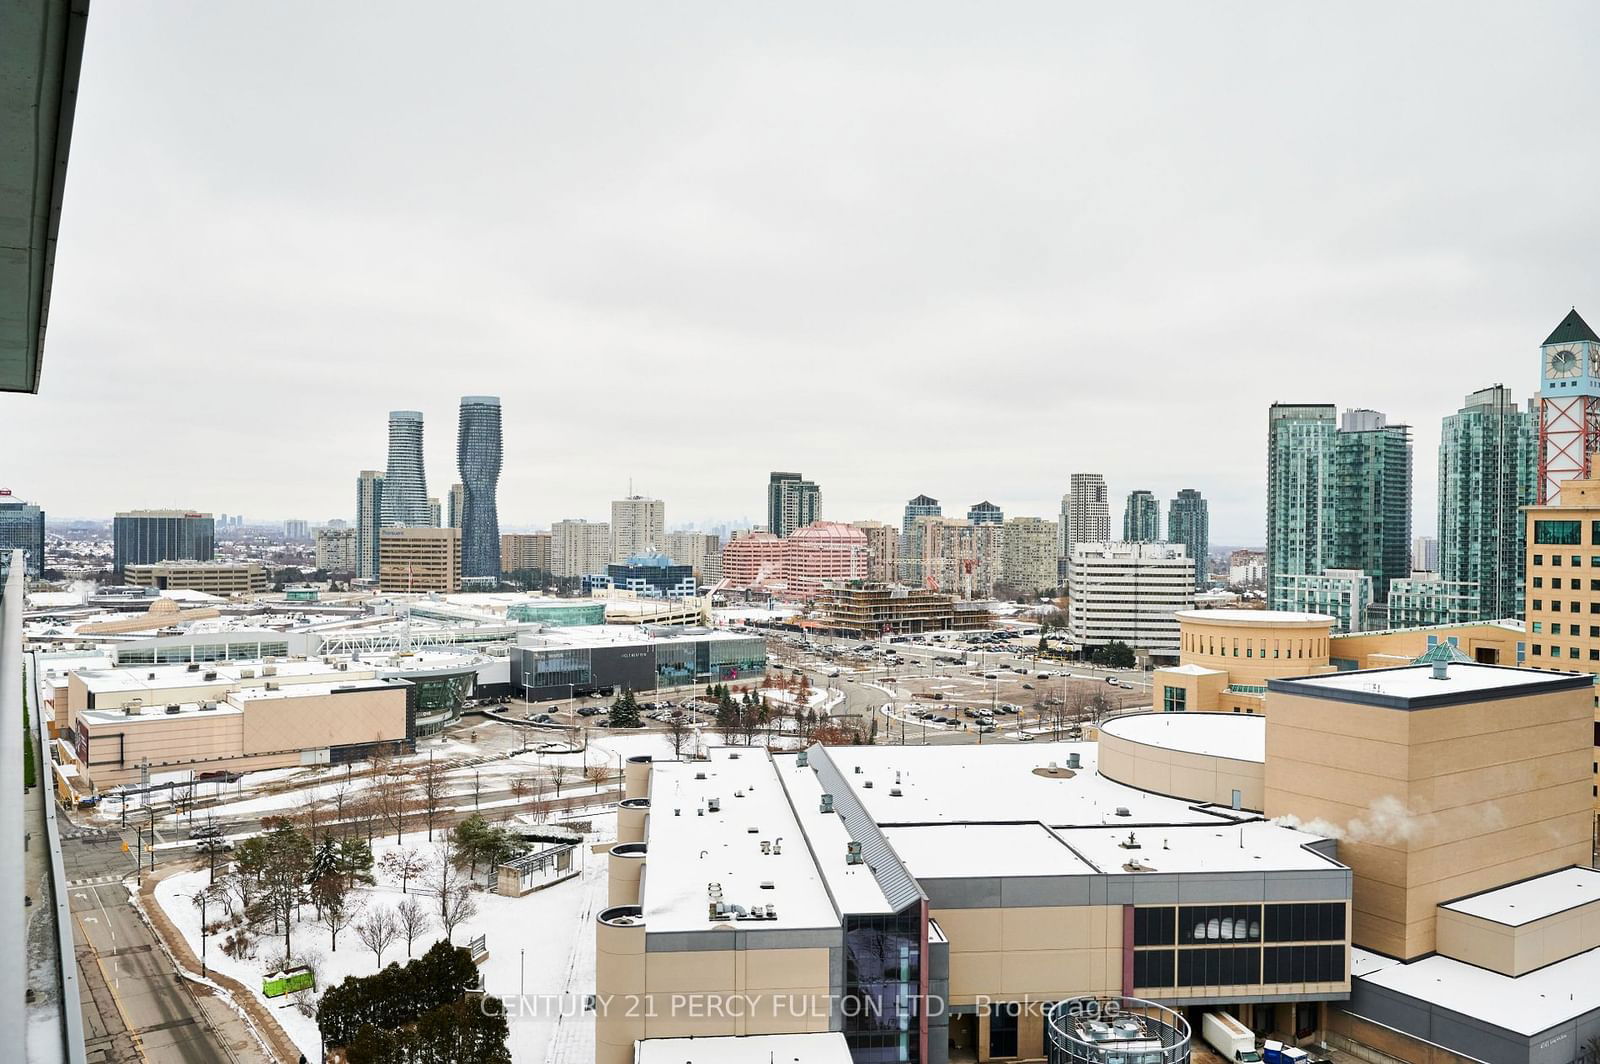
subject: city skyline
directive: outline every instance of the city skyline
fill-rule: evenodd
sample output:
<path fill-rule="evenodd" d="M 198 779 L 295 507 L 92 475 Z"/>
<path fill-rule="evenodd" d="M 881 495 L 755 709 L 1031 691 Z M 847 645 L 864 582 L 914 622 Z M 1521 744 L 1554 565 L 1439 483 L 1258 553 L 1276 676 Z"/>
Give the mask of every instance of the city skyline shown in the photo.
<path fill-rule="evenodd" d="M 1381 39 L 1342 12 L 1262 12 L 1242 25 L 1174 5 L 1141 34 L 1131 12 L 1037 8 L 1004 22 L 936 7 L 909 21 L 884 10 L 857 14 L 849 40 L 821 20 L 769 10 L 646 12 L 618 27 L 596 10 L 511 9 L 500 34 L 462 41 L 421 109 L 408 56 L 438 29 L 418 8 L 395 8 L 380 34 L 356 12 L 327 12 L 309 41 L 293 15 L 251 19 L 260 50 L 225 57 L 202 43 L 238 36 L 237 13 L 104 7 L 88 40 L 41 394 L 0 397 L 5 443 L 39 440 L 7 486 L 61 518 L 168 504 L 287 517 L 349 515 L 349 475 L 374 464 L 373 411 L 419 407 L 432 424 L 426 464 L 449 471 L 454 396 L 490 391 L 517 412 L 500 487 L 507 527 L 604 514 L 615 484 L 629 476 L 681 516 L 759 519 L 766 473 L 796 467 L 827 487 L 831 517 L 894 520 L 898 498 L 991 499 L 1009 514 L 1054 516 L 1063 465 L 1103 471 L 1114 493 L 1196 486 L 1208 497 L 1215 542 L 1261 543 L 1259 409 L 1304 397 L 1303 368 L 1339 366 L 1363 387 L 1330 389 L 1415 426 L 1417 453 L 1435 453 L 1440 423 L 1467 391 L 1498 382 L 1531 395 L 1538 344 L 1571 305 L 1600 314 L 1600 277 L 1581 240 L 1600 210 L 1582 184 L 1598 92 L 1582 49 L 1600 13 L 1578 5 L 1446 17 L 1426 6 L 1391 12 Z M 222 445 L 191 450 L 180 472 L 159 440 L 121 433 L 116 498 L 88 475 L 104 441 L 60 426 L 118 422 L 129 366 L 172 383 L 175 402 L 226 386 L 228 403 L 187 402 L 185 424 Z M 782 387 L 787 432 L 743 433 L 734 418 L 692 435 L 665 396 L 692 380 Z M 1000 439 L 1049 432 L 1050 446 L 1013 447 L 1000 463 L 968 433 L 916 431 L 976 415 Z M 613 62 L 652 71 L 648 121 L 622 121 L 641 101 L 608 81 Z M 1411 60 L 1421 48 L 1478 72 L 1468 86 L 1424 76 Z M 607 391 L 605 410 L 551 398 L 578 394 L 596 365 L 630 387 Z M 373 125 L 353 142 L 318 132 L 329 103 Z M 560 47 L 564 36 L 608 41 L 607 64 L 579 64 Z M 1093 84 L 1117 84 L 1127 110 L 1116 117 L 1081 102 Z M 270 481 L 236 477 L 234 451 L 271 454 Z M 1552 96 L 1526 73 L 1558 65 L 1577 80 Z M 363 410 L 335 417 L 308 397 L 362 395 Z M 835 399 L 841 379 L 878 402 L 872 417 Z M 476 153 L 473 196 L 451 195 L 467 147 Z M 274 56 L 304 54 L 307 76 L 283 84 Z M 1435 498 L 1433 463 L 1418 462 L 1415 498 Z M 549 444 L 594 439 L 580 464 Z M 1432 532 L 1433 508 L 1417 505 L 1417 533 Z M 1534 166 L 1562 143 L 1563 166 Z M 597 418 L 628 430 L 594 434 Z"/>

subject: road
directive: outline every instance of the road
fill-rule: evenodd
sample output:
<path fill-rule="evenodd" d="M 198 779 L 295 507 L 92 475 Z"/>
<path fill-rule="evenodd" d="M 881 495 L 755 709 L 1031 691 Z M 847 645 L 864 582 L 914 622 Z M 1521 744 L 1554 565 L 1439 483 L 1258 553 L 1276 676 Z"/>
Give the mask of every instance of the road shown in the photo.
<path fill-rule="evenodd" d="M 132 856 L 122 851 L 123 836 L 117 831 L 82 831 L 68 828 L 64 831 L 63 853 L 83 997 L 82 1001 L 87 1058 L 114 1064 L 215 1064 L 228 1061 L 251 1064 L 268 1059 L 233 1015 L 212 996 L 196 997 L 187 981 L 179 978 L 155 938 L 133 906 L 121 879 L 131 868 Z M 225 1030 L 226 1038 L 213 1029 L 213 1022 Z"/>

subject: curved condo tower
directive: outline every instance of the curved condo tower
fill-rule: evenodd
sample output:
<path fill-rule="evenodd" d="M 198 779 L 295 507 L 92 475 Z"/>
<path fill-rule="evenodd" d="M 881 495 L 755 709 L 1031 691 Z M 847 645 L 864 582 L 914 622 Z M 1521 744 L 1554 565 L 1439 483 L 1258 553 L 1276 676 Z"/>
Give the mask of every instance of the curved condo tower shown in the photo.
<path fill-rule="evenodd" d="M 431 525 L 423 461 L 423 416 L 419 411 L 390 411 L 387 467 L 383 483 L 382 506 L 382 526 L 425 527 Z"/>
<path fill-rule="evenodd" d="M 500 575 L 500 552 L 496 492 L 502 461 L 501 405 L 498 396 L 463 396 L 460 402 L 458 441 L 458 468 L 463 487 L 464 501 L 461 523 L 462 537 L 462 577 L 498 579 Z"/>

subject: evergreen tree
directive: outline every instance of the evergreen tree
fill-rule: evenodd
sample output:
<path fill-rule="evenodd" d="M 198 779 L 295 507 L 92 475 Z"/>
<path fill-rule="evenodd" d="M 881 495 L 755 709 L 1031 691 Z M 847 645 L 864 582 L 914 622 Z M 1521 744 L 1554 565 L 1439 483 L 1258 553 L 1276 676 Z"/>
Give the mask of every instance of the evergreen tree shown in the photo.
<path fill-rule="evenodd" d="M 641 719 L 637 702 L 631 690 L 625 688 L 622 694 L 614 701 L 610 711 L 610 720 L 612 728 L 635 728 L 641 726 Z"/>

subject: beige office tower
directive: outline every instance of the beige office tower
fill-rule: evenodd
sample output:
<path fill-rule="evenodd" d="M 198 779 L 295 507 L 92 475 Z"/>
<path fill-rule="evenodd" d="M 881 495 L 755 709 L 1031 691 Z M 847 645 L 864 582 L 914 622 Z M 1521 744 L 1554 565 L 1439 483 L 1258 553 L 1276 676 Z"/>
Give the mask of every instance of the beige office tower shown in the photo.
<path fill-rule="evenodd" d="M 460 590 L 462 567 L 460 529 L 394 527 L 382 529 L 380 535 L 379 588 L 388 592 L 436 592 L 454 593 Z"/>
<path fill-rule="evenodd" d="M 1591 860 L 1591 770 L 1594 685 L 1591 676 L 1547 673 L 1441 660 L 1433 664 L 1268 681 L 1265 796 L 1266 815 L 1295 818 L 1310 830 L 1339 838 L 1338 857 L 1354 871 L 1353 944 L 1405 961 L 1436 950 L 1436 908 L 1440 903 Z"/>

